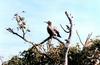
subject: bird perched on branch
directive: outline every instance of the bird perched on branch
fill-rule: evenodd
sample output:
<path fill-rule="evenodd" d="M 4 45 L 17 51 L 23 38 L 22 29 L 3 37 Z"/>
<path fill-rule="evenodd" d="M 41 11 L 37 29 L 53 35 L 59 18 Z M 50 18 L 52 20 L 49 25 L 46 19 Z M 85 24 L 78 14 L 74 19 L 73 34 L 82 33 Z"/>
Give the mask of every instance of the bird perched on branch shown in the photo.
<path fill-rule="evenodd" d="M 18 16 L 20 15 L 16 14 L 14 15 L 18 24 L 20 29 L 24 28 L 25 30 L 26 26 L 25 28 L 26 24 L 24 21 L 24 17 Z"/>
<path fill-rule="evenodd" d="M 49 32 L 50 37 L 56 36 L 61 38 L 61 37 L 58 30 L 56 29 L 52 26 L 52 22 L 51 21 L 47 21 L 49 22 L 45 22 L 48 24 L 47 29 L 48 34 Z"/>
<path fill-rule="evenodd" d="M 25 30 L 25 29 L 29 32 L 30 32 L 29 28 L 28 30 L 26 26 L 25 18 L 20 16 L 21 15 L 16 14 L 14 15 L 15 17 L 17 22 L 20 29 Z"/>

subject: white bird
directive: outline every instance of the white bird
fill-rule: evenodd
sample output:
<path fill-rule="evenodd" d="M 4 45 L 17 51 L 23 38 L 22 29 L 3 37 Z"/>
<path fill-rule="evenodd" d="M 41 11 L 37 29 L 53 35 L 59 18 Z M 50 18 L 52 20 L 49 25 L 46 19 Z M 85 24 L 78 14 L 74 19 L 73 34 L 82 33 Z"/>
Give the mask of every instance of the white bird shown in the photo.
<path fill-rule="evenodd" d="M 26 23 L 24 21 L 24 17 L 22 17 L 17 14 L 14 15 L 18 24 L 21 30 L 23 27 L 25 30 L 26 26 Z"/>
<path fill-rule="evenodd" d="M 20 29 L 24 30 L 24 29 L 29 32 L 31 31 L 27 28 L 27 26 L 25 20 L 25 18 L 20 16 L 17 14 L 14 15 L 18 24 Z"/>

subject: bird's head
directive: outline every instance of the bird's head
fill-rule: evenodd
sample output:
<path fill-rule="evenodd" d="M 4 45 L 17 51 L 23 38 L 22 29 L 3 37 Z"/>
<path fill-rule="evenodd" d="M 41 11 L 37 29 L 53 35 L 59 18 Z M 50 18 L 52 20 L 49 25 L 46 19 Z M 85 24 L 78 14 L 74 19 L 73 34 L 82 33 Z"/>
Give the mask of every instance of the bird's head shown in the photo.
<path fill-rule="evenodd" d="M 47 23 L 49 25 L 53 24 L 52 23 L 51 21 L 46 21 L 48 22 L 44 22 Z"/>

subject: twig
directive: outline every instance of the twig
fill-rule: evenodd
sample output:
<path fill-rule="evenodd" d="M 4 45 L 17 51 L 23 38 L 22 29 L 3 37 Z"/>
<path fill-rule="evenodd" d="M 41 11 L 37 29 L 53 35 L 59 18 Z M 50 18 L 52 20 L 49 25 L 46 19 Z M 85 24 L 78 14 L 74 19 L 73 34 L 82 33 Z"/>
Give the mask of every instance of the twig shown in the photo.
<path fill-rule="evenodd" d="M 76 29 L 76 33 L 78 37 L 81 44 L 85 47 L 83 43 L 84 42 L 82 42 L 77 30 Z"/>
<path fill-rule="evenodd" d="M 59 39 L 56 37 L 52 37 L 61 43 L 65 43 L 63 42 Z"/>
<path fill-rule="evenodd" d="M 52 38 L 53 38 L 60 42 L 60 43 L 64 43 L 56 37 L 49 37 L 51 36 L 48 37 L 39 44 L 42 44 L 46 42 L 46 41 Z"/>
<path fill-rule="evenodd" d="M 48 37 L 39 44 L 42 44 L 48 40 L 52 38 L 50 36 Z"/>
<path fill-rule="evenodd" d="M 69 21 L 70 25 L 69 29 L 69 33 L 68 40 L 70 41 L 72 33 L 72 21 L 67 12 L 67 10 L 65 13 Z"/>
<path fill-rule="evenodd" d="M 89 33 L 86 39 L 85 44 L 86 44 L 92 35 L 92 32 L 90 35 Z"/>
<path fill-rule="evenodd" d="M 5 30 L 7 30 L 11 33 L 14 34 L 22 39 L 26 42 L 31 43 L 29 44 L 34 45 L 33 42 L 30 41 L 24 38 L 24 37 L 17 33 L 12 30 L 14 29 L 9 28 L 7 29 Z"/>
<path fill-rule="evenodd" d="M 67 12 L 66 10 L 65 13 L 70 23 L 71 25 L 72 23 L 72 21 Z"/>
<path fill-rule="evenodd" d="M 22 27 L 23 38 L 25 38 L 25 33 L 23 28 Z"/>
<path fill-rule="evenodd" d="M 61 24 L 60 23 L 61 28 L 67 33 L 69 33 L 69 32 L 65 30 Z"/>

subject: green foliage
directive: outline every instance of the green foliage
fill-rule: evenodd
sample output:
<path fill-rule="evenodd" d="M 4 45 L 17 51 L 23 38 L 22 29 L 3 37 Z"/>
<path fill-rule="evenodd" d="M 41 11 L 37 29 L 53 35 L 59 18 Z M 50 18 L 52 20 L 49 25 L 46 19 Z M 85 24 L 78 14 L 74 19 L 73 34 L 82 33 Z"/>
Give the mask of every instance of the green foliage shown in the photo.
<path fill-rule="evenodd" d="M 8 65 L 22 65 L 22 59 L 17 56 L 15 56 L 11 58 L 12 59 L 8 61 Z"/>
<path fill-rule="evenodd" d="M 100 40 L 98 39 L 97 39 L 93 41 L 94 45 L 93 43 L 92 48 L 96 48 L 94 47 L 98 48 L 99 52 L 100 50 Z"/>
<path fill-rule="evenodd" d="M 57 47 L 51 47 L 47 52 L 43 53 L 36 48 L 34 47 L 31 48 L 22 52 L 21 55 L 22 57 L 21 58 L 17 56 L 12 57 L 8 62 L 7 65 L 64 65 L 65 53 L 66 49 L 64 44 L 61 44 Z M 69 50 L 68 59 L 68 64 L 71 65 L 92 65 L 96 64 L 97 61 L 100 57 L 100 40 L 97 39 L 92 41 L 93 45 L 92 43 L 91 47 L 84 47 L 81 51 L 80 48 L 77 44 L 75 47 L 71 47 Z M 98 64 L 99 65 L 100 65 L 100 63 Z"/>

